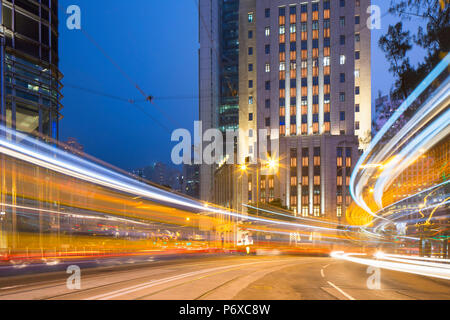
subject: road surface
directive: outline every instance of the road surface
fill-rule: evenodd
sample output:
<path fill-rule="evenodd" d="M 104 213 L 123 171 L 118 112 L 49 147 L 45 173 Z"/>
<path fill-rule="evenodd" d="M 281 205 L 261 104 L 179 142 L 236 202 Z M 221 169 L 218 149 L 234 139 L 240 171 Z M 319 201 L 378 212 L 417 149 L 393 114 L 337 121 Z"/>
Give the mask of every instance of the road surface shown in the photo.
<path fill-rule="evenodd" d="M 66 283 L 69 274 L 57 273 L 0 278 L 0 300 L 21 299 L 92 300 L 126 300 L 130 299 L 141 300 L 153 299 L 160 300 L 236 300 L 348 300 L 387 299 L 391 300 L 430 299 L 450 299 L 450 281 L 394 271 L 381 270 L 381 288 L 373 291 L 367 287 L 368 272 L 366 266 L 333 258 L 278 256 L 267 257 L 251 256 L 239 256 L 237 257 L 220 257 L 141 263 L 102 268 L 81 270 L 81 290 L 68 290 Z"/>

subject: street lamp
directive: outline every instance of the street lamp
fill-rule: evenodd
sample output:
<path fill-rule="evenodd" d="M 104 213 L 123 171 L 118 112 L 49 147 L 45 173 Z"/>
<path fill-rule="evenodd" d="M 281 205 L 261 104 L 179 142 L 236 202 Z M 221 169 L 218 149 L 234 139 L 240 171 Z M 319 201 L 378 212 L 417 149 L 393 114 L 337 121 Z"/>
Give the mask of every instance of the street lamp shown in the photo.
<path fill-rule="evenodd" d="M 277 161 L 274 159 L 269 159 L 268 163 L 267 165 L 270 170 L 274 170 L 276 169 L 278 165 L 277 166 Z"/>

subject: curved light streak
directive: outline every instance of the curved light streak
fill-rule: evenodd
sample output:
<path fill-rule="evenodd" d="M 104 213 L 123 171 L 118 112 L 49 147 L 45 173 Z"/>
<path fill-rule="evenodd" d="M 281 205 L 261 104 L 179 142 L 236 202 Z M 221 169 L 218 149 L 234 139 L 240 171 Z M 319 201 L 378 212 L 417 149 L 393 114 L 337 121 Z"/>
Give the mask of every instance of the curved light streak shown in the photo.
<path fill-rule="evenodd" d="M 377 215 L 371 210 L 363 199 L 362 192 L 363 184 L 357 184 L 356 181 L 358 175 L 362 168 L 364 163 L 367 162 L 368 158 L 372 153 L 383 137 L 397 120 L 398 120 L 409 107 L 432 83 L 448 66 L 450 63 L 450 54 L 447 55 L 427 76 L 411 94 L 401 105 L 373 139 L 368 148 L 359 159 L 351 176 L 350 183 L 350 193 L 356 204 L 373 216 L 383 219 Z M 374 174 L 378 168 L 373 168 L 370 170 L 366 170 L 366 175 Z"/>

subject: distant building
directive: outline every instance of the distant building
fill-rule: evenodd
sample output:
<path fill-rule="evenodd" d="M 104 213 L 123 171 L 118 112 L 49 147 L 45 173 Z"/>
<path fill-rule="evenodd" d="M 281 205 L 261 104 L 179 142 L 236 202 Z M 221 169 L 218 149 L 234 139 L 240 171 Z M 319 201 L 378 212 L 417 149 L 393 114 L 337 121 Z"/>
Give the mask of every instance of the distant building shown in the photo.
<path fill-rule="evenodd" d="M 147 167 L 135 169 L 132 173 L 137 176 L 143 179 L 148 180 L 159 185 L 166 187 L 178 192 L 182 192 L 183 179 L 182 175 L 180 171 L 161 162 L 157 162 L 152 165 Z"/>
<path fill-rule="evenodd" d="M 196 165 L 192 164 L 194 165 L 184 165 L 183 168 L 183 185 L 182 192 L 187 195 L 191 197 L 199 199 L 200 195 L 200 165 Z"/>
<path fill-rule="evenodd" d="M 199 199 L 200 197 L 200 165 L 194 163 L 194 157 L 195 151 L 194 146 L 192 146 L 191 153 L 191 164 L 184 164 L 183 169 L 183 181 L 182 192 L 187 195 L 191 197 Z"/>

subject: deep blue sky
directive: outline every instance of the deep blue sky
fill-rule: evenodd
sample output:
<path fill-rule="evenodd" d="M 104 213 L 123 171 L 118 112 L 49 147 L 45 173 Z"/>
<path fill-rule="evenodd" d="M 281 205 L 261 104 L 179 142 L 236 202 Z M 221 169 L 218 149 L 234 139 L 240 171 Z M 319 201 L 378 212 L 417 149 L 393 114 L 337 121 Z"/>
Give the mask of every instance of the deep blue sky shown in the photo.
<path fill-rule="evenodd" d="M 185 96 L 198 97 L 198 12 L 194 0 L 131 0 L 127 1 L 111 0 L 60 0 L 60 69 L 64 75 L 62 82 L 68 85 L 63 91 L 64 118 L 60 124 L 61 141 L 74 136 L 85 148 L 86 153 L 126 170 L 145 166 L 157 161 L 170 162 L 170 153 L 174 144 L 170 142 L 170 133 L 160 127 L 151 119 L 131 104 L 71 88 L 71 84 L 121 97 L 139 100 L 143 99 L 139 92 L 101 53 L 79 30 L 67 30 L 65 9 L 72 4 L 80 5 L 82 13 L 82 26 L 141 88 L 150 95 L 158 97 Z M 176 127 L 183 127 L 192 130 L 194 120 L 198 118 L 198 99 L 156 99 L 156 104 L 174 119 L 169 123 L 156 106 L 144 102 L 138 103 L 172 131 Z M 382 20 L 382 29 L 372 32 L 372 64 L 373 96 L 380 90 L 387 94 L 392 82 L 392 77 L 388 72 L 388 66 L 377 44 L 378 38 L 387 31 L 388 24 L 395 22 L 396 18 L 386 17 Z M 385 13 L 390 0 L 374 0 L 373 4 L 379 4 Z"/>
<path fill-rule="evenodd" d="M 76 85 L 122 97 L 136 99 L 143 99 L 139 92 L 101 53 L 79 30 L 67 30 L 65 10 L 71 4 L 79 5 L 82 12 L 82 26 L 141 88 L 150 95 L 165 97 L 178 95 L 187 96 L 198 96 L 198 63 L 197 52 L 198 48 L 197 13 L 194 1 L 176 0 L 153 1 L 145 0 L 120 1 L 116 0 L 62 0 L 60 4 L 60 70 L 64 75 L 63 84 Z M 64 118 L 60 124 L 60 134 L 63 141 L 68 137 L 75 137 L 83 144 L 87 153 L 124 169 L 128 169 L 145 166 L 155 161 L 169 162 L 171 148 L 170 133 L 160 127 L 151 119 L 130 104 L 66 87 L 63 91 Z M 198 118 L 198 102 L 195 98 L 185 100 L 159 100 L 157 104 L 181 126 L 191 129 L 194 119 Z M 174 130 L 174 125 L 168 122 L 155 106 L 148 103 L 139 103 L 168 127 Z"/>

